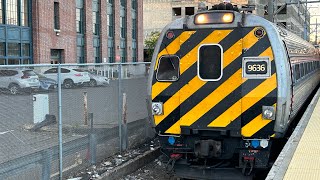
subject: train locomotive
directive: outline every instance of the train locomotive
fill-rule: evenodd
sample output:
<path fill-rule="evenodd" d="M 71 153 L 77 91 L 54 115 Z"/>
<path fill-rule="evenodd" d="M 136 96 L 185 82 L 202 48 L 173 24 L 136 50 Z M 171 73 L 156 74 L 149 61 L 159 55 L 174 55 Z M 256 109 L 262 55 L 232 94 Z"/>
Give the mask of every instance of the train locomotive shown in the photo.
<path fill-rule="evenodd" d="M 231 10 L 209 10 L 197 12 L 195 15 L 175 20 L 163 29 L 156 45 L 152 59 L 148 90 L 150 114 L 156 132 L 159 136 L 162 152 L 170 158 L 171 169 L 180 177 L 200 179 L 205 178 L 213 179 L 221 176 L 220 172 L 231 175 L 236 172 L 241 172 L 245 175 L 249 175 L 253 169 L 268 168 L 270 164 L 269 160 L 272 144 L 275 139 L 283 138 L 293 120 L 312 91 L 318 86 L 320 79 L 320 60 L 319 51 L 311 44 L 283 28 L 278 26 L 263 18 L 249 13 L 239 12 Z"/>

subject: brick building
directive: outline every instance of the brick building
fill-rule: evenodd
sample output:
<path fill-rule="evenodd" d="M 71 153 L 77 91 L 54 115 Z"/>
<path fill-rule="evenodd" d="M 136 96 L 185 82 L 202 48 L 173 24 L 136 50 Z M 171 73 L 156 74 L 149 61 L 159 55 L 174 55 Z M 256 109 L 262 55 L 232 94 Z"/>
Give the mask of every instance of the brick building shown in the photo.
<path fill-rule="evenodd" d="M 143 51 L 142 18 L 142 0 L 46 0 L 32 0 L 33 37 L 34 63 L 89 63 L 112 62 L 134 62 L 142 60 Z"/>
<path fill-rule="evenodd" d="M 86 63 L 115 62 L 136 62 L 143 60 L 143 34 L 142 30 L 143 0 L 0 0 L 0 64 L 59 63 Z"/>

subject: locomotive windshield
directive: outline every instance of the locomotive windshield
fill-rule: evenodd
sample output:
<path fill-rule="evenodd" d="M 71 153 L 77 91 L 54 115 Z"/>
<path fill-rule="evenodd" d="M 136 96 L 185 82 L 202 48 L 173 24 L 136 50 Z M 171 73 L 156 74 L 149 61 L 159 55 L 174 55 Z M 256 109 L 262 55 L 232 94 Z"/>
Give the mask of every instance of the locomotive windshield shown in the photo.
<path fill-rule="evenodd" d="M 201 79 L 211 81 L 219 80 L 221 78 L 222 74 L 222 47 L 218 45 L 204 45 L 199 48 L 198 71 L 198 74 Z"/>
<path fill-rule="evenodd" d="M 156 79 L 159 81 L 177 81 L 179 77 L 179 68 L 180 70 L 179 61 L 179 57 L 170 55 L 171 56 L 162 56 L 159 61 L 158 69 L 156 75 Z"/>

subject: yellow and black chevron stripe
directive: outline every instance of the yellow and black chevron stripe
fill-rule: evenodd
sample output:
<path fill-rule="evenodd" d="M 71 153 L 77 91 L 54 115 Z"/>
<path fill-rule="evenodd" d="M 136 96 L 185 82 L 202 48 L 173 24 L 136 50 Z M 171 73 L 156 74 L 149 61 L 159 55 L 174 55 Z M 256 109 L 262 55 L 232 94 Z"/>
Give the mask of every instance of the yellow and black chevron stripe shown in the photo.
<path fill-rule="evenodd" d="M 276 105 L 277 95 L 277 89 L 276 72 L 271 45 L 267 35 L 260 39 L 254 36 L 254 32 L 258 27 L 250 28 L 220 29 L 219 30 L 207 29 L 194 30 L 190 31 L 172 30 L 176 34 L 175 38 L 170 40 L 164 38 L 158 55 L 158 59 L 165 54 L 174 54 L 180 57 L 180 79 L 176 82 L 157 82 L 154 75 L 152 89 L 152 102 L 164 102 L 164 115 L 154 117 L 157 131 L 162 134 L 181 134 L 181 127 L 188 129 L 223 129 L 230 130 L 234 136 L 267 138 L 273 134 L 273 130 L 274 122 L 270 120 L 264 120 L 261 115 L 262 111 L 262 106 L 269 106 Z M 215 43 L 220 44 L 223 48 L 223 75 L 222 79 L 216 82 L 209 82 L 200 80 L 197 75 L 197 59 L 198 47 L 202 44 L 213 44 Z M 272 74 L 271 78 L 263 79 L 246 79 L 242 78 L 242 57 L 256 57 L 258 56 L 264 57 L 269 56 L 272 61 Z"/>

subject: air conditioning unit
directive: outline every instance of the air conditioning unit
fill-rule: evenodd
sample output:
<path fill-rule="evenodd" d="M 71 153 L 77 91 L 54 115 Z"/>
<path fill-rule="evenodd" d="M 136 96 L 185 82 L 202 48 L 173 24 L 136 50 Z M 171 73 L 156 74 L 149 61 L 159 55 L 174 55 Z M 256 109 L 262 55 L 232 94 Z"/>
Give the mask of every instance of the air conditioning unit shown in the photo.
<path fill-rule="evenodd" d="M 37 95 L 33 95 L 33 108 L 34 120 L 34 124 L 42 122 L 45 118 L 46 114 L 49 114 L 49 99 L 48 94 L 35 94 Z"/>

